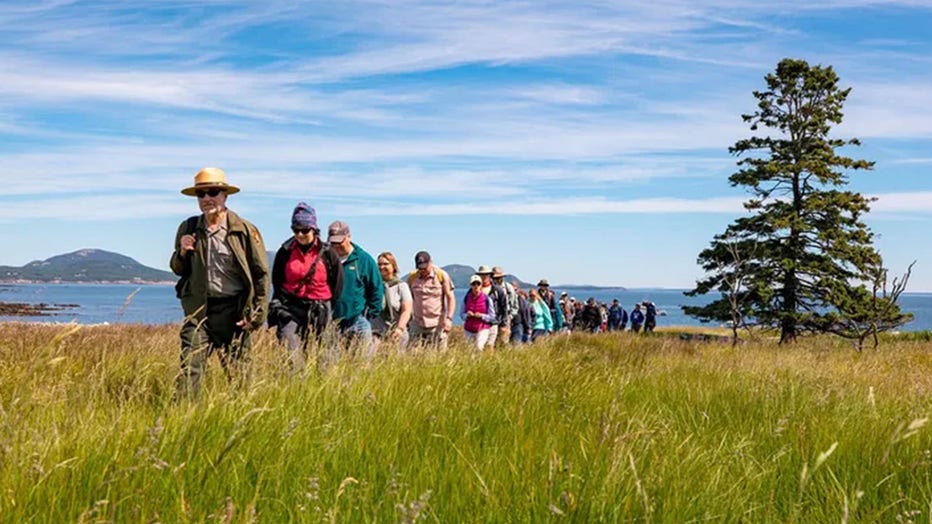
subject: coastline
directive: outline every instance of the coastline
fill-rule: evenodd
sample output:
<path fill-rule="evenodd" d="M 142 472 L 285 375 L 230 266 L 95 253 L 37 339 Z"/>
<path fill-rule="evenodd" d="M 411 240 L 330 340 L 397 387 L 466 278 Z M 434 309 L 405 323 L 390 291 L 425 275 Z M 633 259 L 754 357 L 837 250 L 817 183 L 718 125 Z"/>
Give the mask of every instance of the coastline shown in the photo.
<path fill-rule="evenodd" d="M 0 286 L 9 285 L 21 285 L 25 284 L 32 285 L 121 285 L 162 286 L 175 285 L 175 281 L 152 281 L 130 280 L 104 280 L 82 281 L 54 280 L 39 280 L 17 279 L 0 280 Z"/>

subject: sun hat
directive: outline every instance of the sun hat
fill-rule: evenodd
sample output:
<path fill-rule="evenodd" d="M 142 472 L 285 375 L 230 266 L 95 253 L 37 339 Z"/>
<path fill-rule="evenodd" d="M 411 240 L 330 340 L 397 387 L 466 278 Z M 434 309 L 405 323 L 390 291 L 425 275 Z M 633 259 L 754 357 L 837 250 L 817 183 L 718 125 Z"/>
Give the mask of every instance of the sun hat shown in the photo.
<path fill-rule="evenodd" d="M 549 287 L 549 283 L 547 279 L 542 279 L 537 283 L 538 287 Z"/>
<path fill-rule="evenodd" d="M 501 266 L 494 266 L 492 269 L 492 277 L 495 278 L 504 278 L 505 276 L 503 269 Z"/>
<path fill-rule="evenodd" d="M 493 271 L 489 266 L 485 265 L 480 265 L 475 274 L 478 275 L 493 274 Z"/>
<path fill-rule="evenodd" d="M 221 189 L 228 194 L 234 194 L 240 191 L 238 187 L 228 184 L 226 180 L 226 175 L 222 169 L 214 167 L 205 167 L 198 172 L 194 178 L 194 185 L 181 190 L 181 193 L 188 196 L 196 196 L 198 190 Z"/>

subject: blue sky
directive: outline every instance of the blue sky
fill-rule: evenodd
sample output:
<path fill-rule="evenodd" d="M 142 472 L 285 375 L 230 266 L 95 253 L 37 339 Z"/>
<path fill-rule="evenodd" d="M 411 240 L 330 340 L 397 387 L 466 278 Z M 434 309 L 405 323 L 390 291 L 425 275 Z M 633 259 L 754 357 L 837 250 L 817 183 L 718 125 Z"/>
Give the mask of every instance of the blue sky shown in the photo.
<path fill-rule="evenodd" d="M 179 194 L 201 166 L 220 166 L 241 190 L 227 204 L 259 226 L 271 250 L 287 237 L 291 210 L 299 200 L 313 204 L 323 225 L 340 218 L 352 225 L 354 240 L 373 254 L 389 249 L 409 268 L 416 250 L 429 249 L 437 263 L 497 264 L 525 279 L 635 287 L 690 287 L 700 275 L 696 254 L 741 212 L 746 194 L 726 182 L 736 163 L 726 148 L 750 132 L 739 116 L 756 107 L 751 93 L 784 56 L 835 66 L 844 86 L 853 87 L 838 136 L 862 138 L 864 146 L 846 153 L 878 162 L 874 171 L 853 174 L 851 188 L 878 197 L 868 221 L 893 274 L 917 259 L 910 290 L 932 290 L 932 36 L 932 2 L 919 0 L 802 2 L 656 0 L 631 2 L 299 1 L 5 1 L 0 4 L 0 244 L 0 264 L 16 265 L 89 246 L 116 251 L 165 269 L 177 223 L 198 210 L 194 200 Z"/>

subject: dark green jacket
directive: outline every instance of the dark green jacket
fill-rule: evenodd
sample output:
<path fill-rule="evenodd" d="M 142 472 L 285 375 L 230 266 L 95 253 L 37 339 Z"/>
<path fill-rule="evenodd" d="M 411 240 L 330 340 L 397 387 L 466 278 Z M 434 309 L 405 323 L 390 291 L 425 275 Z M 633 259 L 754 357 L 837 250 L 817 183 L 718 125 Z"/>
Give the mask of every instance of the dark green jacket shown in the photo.
<path fill-rule="evenodd" d="M 333 307 L 333 320 L 351 320 L 364 314 L 371 319 L 380 315 L 381 311 L 384 291 L 383 282 L 375 260 L 365 251 L 353 242 L 353 250 L 343 265 L 343 285 L 341 294 Z"/>
<path fill-rule="evenodd" d="M 227 215 L 227 242 L 239 265 L 242 273 L 247 281 L 246 291 L 240 297 L 241 318 L 247 320 L 252 330 L 261 327 L 267 316 L 270 278 L 268 264 L 268 258 L 261 235 L 254 225 L 228 210 Z M 205 226 L 205 220 L 203 215 L 198 218 L 195 233 L 196 240 L 193 255 L 186 258 L 180 256 L 180 238 L 187 233 L 187 221 L 182 222 L 177 230 L 170 265 L 173 272 L 180 276 L 188 273 L 189 279 L 181 290 L 181 305 L 189 321 L 197 322 L 204 318 L 204 307 L 207 297 L 206 251 L 208 243 Z"/>

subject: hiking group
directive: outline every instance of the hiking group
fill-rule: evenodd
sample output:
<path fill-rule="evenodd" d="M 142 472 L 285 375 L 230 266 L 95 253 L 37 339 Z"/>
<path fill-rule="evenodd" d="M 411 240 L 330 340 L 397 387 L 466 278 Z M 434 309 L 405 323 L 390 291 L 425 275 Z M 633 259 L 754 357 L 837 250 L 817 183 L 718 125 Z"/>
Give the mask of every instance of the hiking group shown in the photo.
<path fill-rule="evenodd" d="M 414 256 L 415 270 L 401 275 L 396 257 L 388 251 L 373 257 L 353 241 L 350 226 L 343 221 L 333 221 L 323 240 L 314 208 L 302 202 L 295 207 L 291 216 L 292 235 L 278 248 L 270 271 L 263 239 L 254 225 L 227 208 L 227 197 L 240 191 L 228 182 L 222 169 L 209 167 L 196 173 L 193 185 L 182 190 L 182 194 L 196 197 L 201 213 L 179 224 L 169 266 L 180 277 L 175 289 L 186 316 L 181 331 L 181 367 L 177 387 L 180 395 L 197 396 L 209 356 L 216 351 L 228 379 L 237 378 L 249 349 L 249 334 L 268 323 L 287 350 L 292 371 L 304 370 L 311 341 L 319 350 L 318 365 L 330 365 L 348 351 L 371 359 L 383 346 L 400 350 L 417 345 L 446 349 L 455 314 L 459 312 L 467 342 L 480 351 L 503 345 L 531 342 L 554 333 L 572 330 L 592 332 L 624 330 L 630 317 L 632 331 L 651 331 L 656 323 L 656 309 L 646 301 L 644 313 L 637 304 L 629 316 L 616 300 L 608 307 L 590 298 L 585 305 L 564 293 L 558 301 L 545 278 L 534 288 L 523 290 L 518 282 L 506 282 L 502 267 L 481 266 L 469 279 L 469 289 L 458 309 L 451 275 L 434 264 L 428 251 L 420 251 Z"/>

